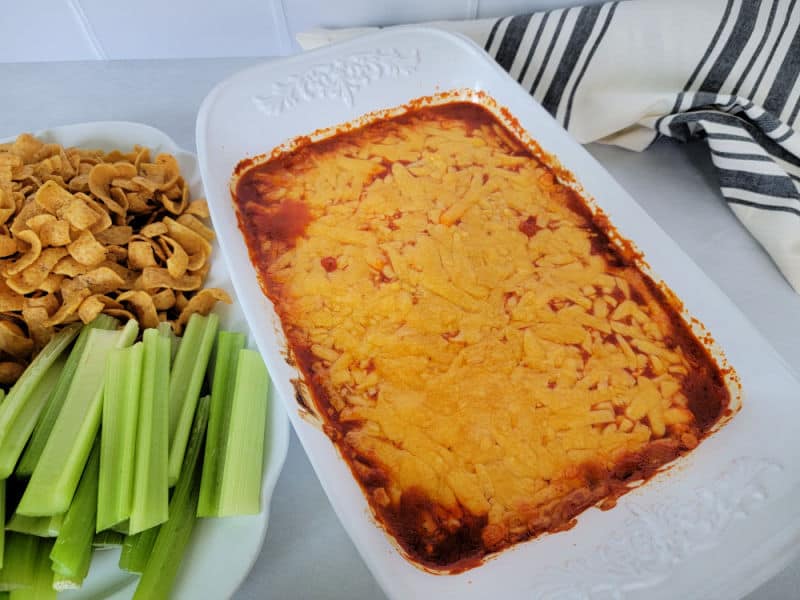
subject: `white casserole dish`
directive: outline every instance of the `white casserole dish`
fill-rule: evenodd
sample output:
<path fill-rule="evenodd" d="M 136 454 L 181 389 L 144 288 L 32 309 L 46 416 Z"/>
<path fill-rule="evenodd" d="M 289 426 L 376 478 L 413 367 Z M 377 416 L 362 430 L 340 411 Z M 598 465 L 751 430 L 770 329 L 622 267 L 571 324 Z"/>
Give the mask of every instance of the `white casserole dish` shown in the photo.
<path fill-rule="evenodd" d="M 197 123 L 198 154 L 216 231 L 243 309 L 292 422 L 336 512 L 371 571 L 390 597 L 483 598 L 488 597 L 601 598 L 696 598 L 741 596 L 787 564 L 800 533 L 800 507 L 795 506 L 800 488 L 800 470 L 791 468 L 800 456 L 800 440 L 786 424 L 800 417 L 800 383 L 742 314 L 593 158 L 476 45 L 458 36 L 421 28 L 396 28 L 246 70 L 218 85 L 202 104 Z M 663 279 L 683 302 L 688 313 L 704 323 L 741 379 L 743 408 L 733 419 L 672 468 L 622 498 L 612 511 L 586 510 L 571 531 L 546 536 L 509 548 L 479 567 L 457 575 L 433 575 L 407 561 L 372 517 L 366 499 L 335 447 L 321 430 L 302 417 L 292 383 L 300 374 L 284 360 L 285 340 L 271 303 L 263 295 L 236 220 L 228 185 L 238 161 L 268 152 L 292 138 L 356 119 L 367 112 L 396 107 L 416 98 L 451 89 L 482 90 L 507 109 L 538 144 L 568 168 L 620 232 L 641 250 L 656 280 Z"/>

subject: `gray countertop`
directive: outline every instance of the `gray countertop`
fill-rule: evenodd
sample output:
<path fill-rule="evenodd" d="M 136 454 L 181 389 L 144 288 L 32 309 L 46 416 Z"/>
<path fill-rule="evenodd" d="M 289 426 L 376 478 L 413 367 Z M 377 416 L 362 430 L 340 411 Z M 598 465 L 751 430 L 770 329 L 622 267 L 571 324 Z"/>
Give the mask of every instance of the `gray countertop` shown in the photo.
<path fill-rule="evenodd" d="M 790 288 L 764 252 L 736 220 L 717 191 L 715 175 L 703 144 L 681 145 L 664 140 L 642 154 L 594 144 L 588 149 L 743 311 L 796 373 L 800 371 L 800 297 Z M 57 125 L 88 121 L 123 120 L 143 122 L 163 130 L 185 149 L 194 150 L 195 115 L 203 98 L 215 83 L 235 71 L 254 63 L 256 59 L 204 59 L 192 60 L 9 64 L 0 64 L 0 138 Z M 339 523 L 295 436 L 273 498 L 270 525 L 263 548 L 250 574 L 234 597 L 238 600 L 262 598 L 344 598 L 352 600 L 384 597 Z M 800 560 L 796 560 L 749 596 L 748 600 L 798 598 L 800 586 Z"/>

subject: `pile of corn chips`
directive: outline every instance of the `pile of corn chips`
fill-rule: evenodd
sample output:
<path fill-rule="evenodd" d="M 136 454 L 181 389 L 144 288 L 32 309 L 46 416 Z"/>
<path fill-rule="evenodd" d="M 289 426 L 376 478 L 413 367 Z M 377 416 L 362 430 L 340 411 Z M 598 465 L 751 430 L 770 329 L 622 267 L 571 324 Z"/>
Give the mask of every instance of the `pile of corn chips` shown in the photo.
<path fill-rule="evenodd" d="M 142 327 L 151 327 L 168 320 L 179 334 L 192 312 L 207 314 L 217 301 L 232 302 L 224 290 L 202 287 L 210 266 L 213 231 L 207 226 L 208 210 L 205 200 L 193 200 L 173 155 L 160 154 L 152 160 L 149 149 L 137 146 L 129 153 L 62 147 L 22 134 L 12 143 L 0 144 L 0 384 L 14 383 L 34 354 L 45 345 L 60 326 L 78 320 L 89 322 L 102 312 L 122 319 L 136 318 Z"/>

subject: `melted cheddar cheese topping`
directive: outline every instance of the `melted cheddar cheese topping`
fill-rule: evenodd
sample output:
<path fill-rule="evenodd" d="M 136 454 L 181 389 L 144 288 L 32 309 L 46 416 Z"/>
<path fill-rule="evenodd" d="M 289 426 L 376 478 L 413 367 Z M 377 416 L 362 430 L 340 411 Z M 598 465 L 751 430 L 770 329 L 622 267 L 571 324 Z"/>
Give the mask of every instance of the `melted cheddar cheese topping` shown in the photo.
<path fill-rule="evenodd" d="M 578 512 L 614 492 L 614 483 L 643 473 L 692 448 L 728 402 L 719 371 L 657 287 L 609 241 L 582 201 L 487 111 L 471 104 L 426 108 L 314 144 L 249 170 L 240 180 L 235 194 L 241 223 L 266 292 L 273 301 L 331 435 L 344 453 L 377 515 L 411 557 L 421 563 L 445 569 L 541 532 L 565 526 Z"/>

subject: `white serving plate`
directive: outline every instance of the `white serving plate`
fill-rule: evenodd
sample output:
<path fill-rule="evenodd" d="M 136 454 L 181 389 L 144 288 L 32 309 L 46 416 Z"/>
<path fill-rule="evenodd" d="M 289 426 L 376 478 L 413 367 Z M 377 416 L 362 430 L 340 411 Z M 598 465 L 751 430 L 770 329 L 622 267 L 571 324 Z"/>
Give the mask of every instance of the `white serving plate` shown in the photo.
<path fill-rule="evenodd" d="M 197 119 L 198 156 L 215 226 L 243 309 L 292 423 L 335 510 L 372 573 L 389 596 L 396 598 L 665 598 L 741 597 L 777 572 L 795 556 L 800 530 L 800 440 L 791 424 L 800 419 L 800 384 L 777 354 L 731 302 L 596 161 L 475 44 L 459 36 L 422 28 L 395 28 L 245 70 L 218 85 L 204 101 Z M 623 236 L 638 244 L 657 279 L 663 279 L 684 303 L 687 312 L 703 322 L 741 378 L 743 408 L 732 420 L 668 470 L 620 499 L 617 507 L 605 513 L 593 508 L 581 514 L 574 529 L 514 546 L 476 568 L 458 575 L 433 575 L 409 563 L 373 519 L 367 501 L 335 447 L 321 431 L 301 415 L 291 381 L 300 375 L 283 357 L 285 342 L 274 309 L 261 291 L 236 220 L 229 191 L 232 172 L 241 159 L 266 153 L 294 137 L 356 119 L 365 113 L 399 106 L 413 99 L 451 89 L 483 90 L 508 109 L 532 138 L 570 170 Z"/>
<path fill-rule="evenodd" d="M 260 551 L 268 524 L 271 497 L 288 451 L 289 429 L 284 410 L 270 389 L 265 449 L 261 513 L 253 516 L 219 519 L 198 519 L 180 570 L 172 597 L 176 599 L 189 600 L 230 597 L 248 574 Z M 182 174 L 189 185 L 193 198 L 203 198 L 204 193 L 196 156 L 183 150 L 162 131 L 143 124 L 127 122 L 94 122 L 63 126 L 37 132 L 36 136 L 47 142 L 55 142 L 65 146 L 130 151 L 135 144 L 150 147 L 152 157 L 161 152 L 173 154 L 179 162 Z M 119 549 L 96 551 L 89 575 L 81 589 L 59 594 L 59 598 L 69 599 L 110 598 L 121 600 L 133 597 L 138 577 L 118 569 Z M 234 301 L 232 305 L 219 305 L 215 310 L 220 317 L 221 327 L 248 333 L 247 321 L 238 302 L 219 248 L 215 242 L 211 266 L 205 286 L 227 289 Z M 256 348 L 251 335 L 248 346 Z"/>

